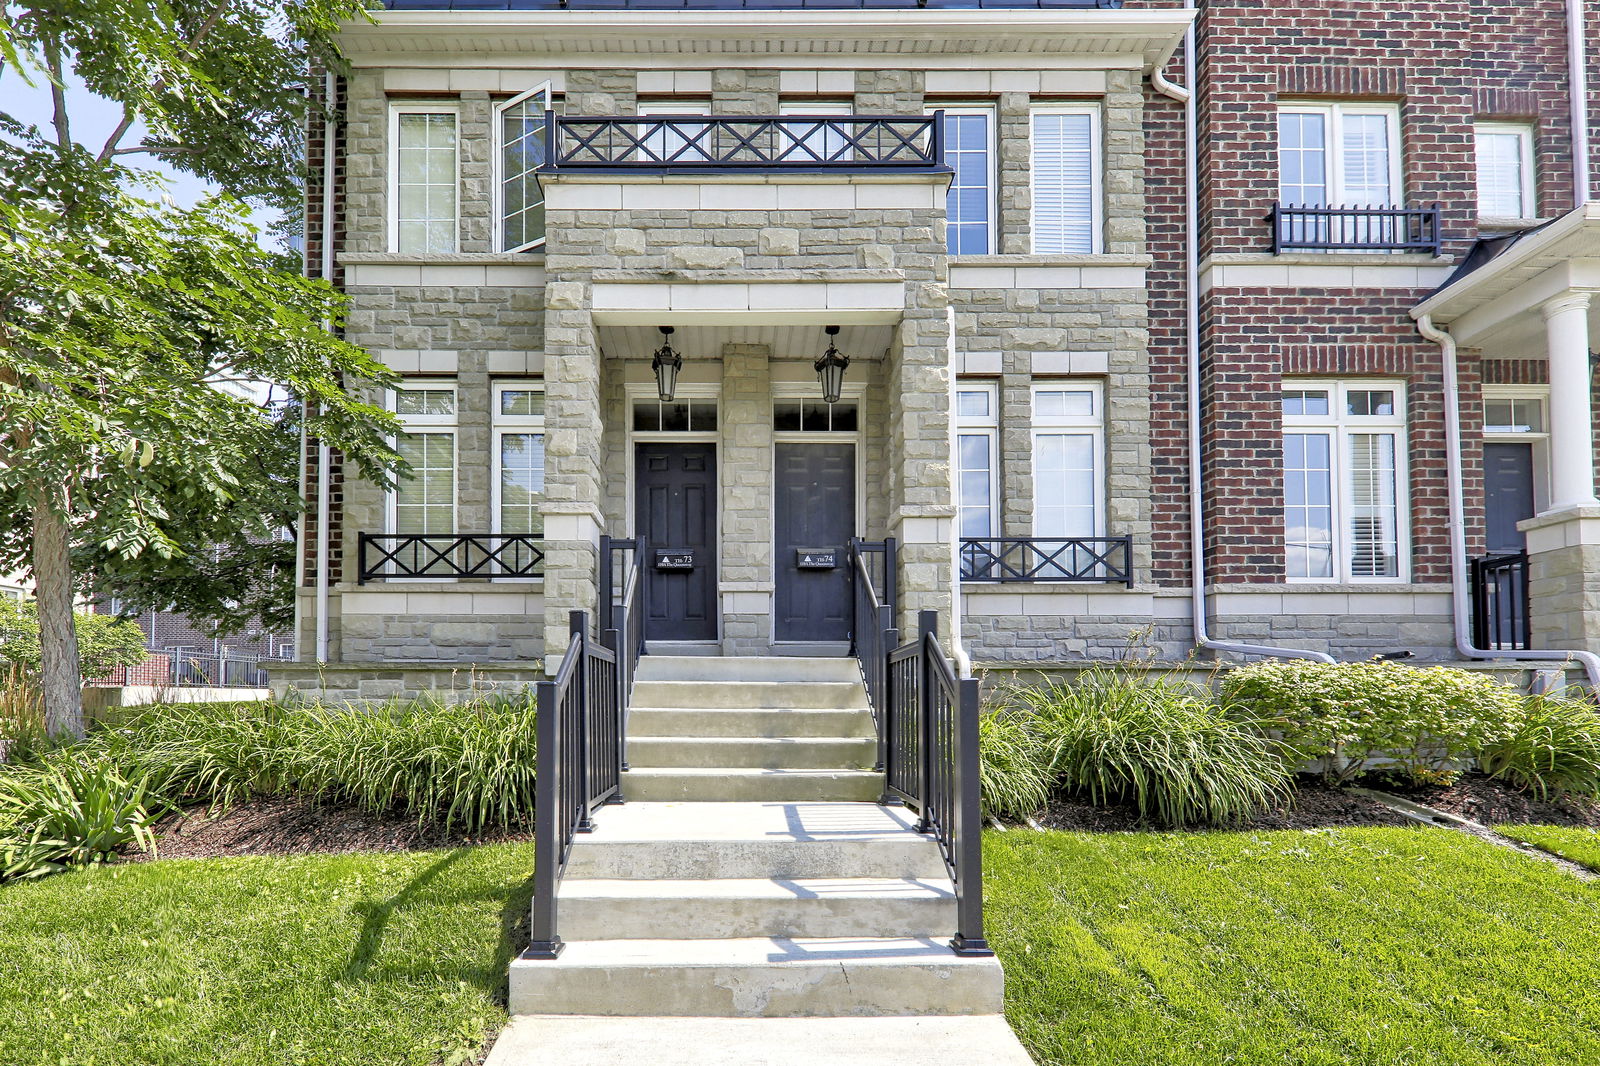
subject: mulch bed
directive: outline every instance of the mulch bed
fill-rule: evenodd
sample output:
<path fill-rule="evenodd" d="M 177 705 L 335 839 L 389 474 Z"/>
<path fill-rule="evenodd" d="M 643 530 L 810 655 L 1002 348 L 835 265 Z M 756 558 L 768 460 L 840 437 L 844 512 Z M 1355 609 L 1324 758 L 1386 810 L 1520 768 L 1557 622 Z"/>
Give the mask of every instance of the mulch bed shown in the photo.
<path fill-rule="evenodd" d="M 160 859 L 260 855 L 288 855 L 375 851 L 393 852 L 529 840 L 532 831 L 493 830 L 475 834 L 419 826 L 414 819 L 398 815 L 376 815 L 348 806 L 317 804 L 295 798 L 259 798 L 238 805 L 214 818 L 203 805 L 165 816 L 155 827 Z"/>
<path fill-rule="evenodd" d="M 1550 802 L 1540 800 L 1507 784 L 1478 773 L 1467 773 L 1450 786 L 1409 787 L 1388 780 L 1372 780 L 1370 786 L 1488 826 L 1504 824 L 1542 824 L 1600 828 L 1600 806 L 1572 801 Z"/>
<path fill-rule="evenodd" d="M 1289 804 L 1263 811 L 1234 828 L 1238 830 L 1276 830 L 1371 826 L 1403 826 L 1416 824 L 1404 816 L 1370 799 L 1327 786 L 1317 777 L 1303 776 L 1298 781 L 1293 801 Z M 1156 827 L 1141 821 L 1136 810 L 1129 806 L 1097 807 L 1080 800 L 1054 800 L 1037 820 L 1042 826 L 1051 829 L 1093 832 L 1148 830 Z"/>

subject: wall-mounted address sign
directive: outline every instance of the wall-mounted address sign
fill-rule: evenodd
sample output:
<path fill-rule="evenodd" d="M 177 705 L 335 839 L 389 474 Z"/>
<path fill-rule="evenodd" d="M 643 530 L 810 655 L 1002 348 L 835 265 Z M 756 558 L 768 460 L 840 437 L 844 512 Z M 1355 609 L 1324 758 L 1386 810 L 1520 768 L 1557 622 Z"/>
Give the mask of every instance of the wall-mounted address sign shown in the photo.
<path fill-rule="evenodd" d="M 693 551 L 679 551 L 659 549 L 655 552 L 654 568 L 659 571 L 685 571 L 694 569 L 695 560 Z"/>
<path fill-rule="evenodd" d="M 819 570 L 834 569 L 838 567 L 837 551 L 832 549 L 796 549 L 797 555 L 797 568 L 804 570 Z"/>

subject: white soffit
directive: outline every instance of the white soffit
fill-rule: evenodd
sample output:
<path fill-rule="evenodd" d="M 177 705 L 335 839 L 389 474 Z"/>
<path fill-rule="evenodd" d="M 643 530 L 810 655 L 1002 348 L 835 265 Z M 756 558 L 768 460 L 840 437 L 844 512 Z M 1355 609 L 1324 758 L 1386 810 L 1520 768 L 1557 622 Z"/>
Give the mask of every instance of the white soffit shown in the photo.
<path fill-rule="evenodd" d="M 853 57 L 917 57 L 913 65 L 934 68 L 975 55 L 1013 55 L 1034 66 L 1097 65 L 1160 67 L 1175 50 L 1194 12 L 1174 9 L 887 11 L 433 11 L 373 11 L 374 22 L 347 23 L 339 38 L 345 57 L 357 66 L 393 65 L 402 56 L 406 66 L 461 65 L 464 57 L 501 66 L 512 55 L 520 62 L 552 61 L 557 67 L 578 58 L 591 65 L 671 64 L 679 57 L 708 57 L 701 62 L 724 64 L 734 57 L 748 66 L 792 65 L 800 56 L 812 63 L 851 63 Z"/>
<path fill-rule="evenodd" d="M 1600 278 L 1600 203 L 1591 202 L 1561 217 L 1538 232 L 1527 235 L 1497 257 L 1462 278 L 1424 299 L 1412 311 L 1413 318 L 1429 313 L 1437 323 L 1448 323 L 1494 304 L 1507 313 L 1516 310 L 1512 305 L 1537 302 L 1560 293 L 1548 289 L 1580 286 L 1584 275 Z M 1526 286 L 1539 278 L 1540 285 Z"/>

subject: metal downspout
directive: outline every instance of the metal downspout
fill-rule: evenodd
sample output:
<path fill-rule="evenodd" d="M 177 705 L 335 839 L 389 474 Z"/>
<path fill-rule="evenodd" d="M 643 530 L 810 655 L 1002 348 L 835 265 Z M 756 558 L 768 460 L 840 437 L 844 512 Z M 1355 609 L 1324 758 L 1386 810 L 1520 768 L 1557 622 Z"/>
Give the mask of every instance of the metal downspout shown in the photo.
<path fill-rule="evenodd" d="M 1190 88 L 1173 85 L 1159 69 L 1152 73 L 1151 83 L 1156 90 L 1185 105 L 1185 174 L 1184 209 L 1186 236 L 1185 272 L 1186 338 L 1186 363 L 1192 619 L 1195 644 L 1199 647 L 1245 655 L 1310 659 L 1331 663 L 1337 661 L 1325 652 L 1225 641 L 1213 638 L 1208 631 L 1205 579 L 1203 448 L 1200 412 L 1199 269 L 1198 234 L 1197 103 L 1193 89 L 1197 84 L 1195 29 L 1192 21 L 1184 33 L 1184 61 Z M 1194 10 L 1194 0 L 1185 0 L 1184 9 Z"/>
<path fill-rule="evenodd" d="M 973 677 L 972 663 L 963 643 L 963 609 L 960 552 L 960 520 L 958 472 L 958 429 L 956 415 L 957 392 L 956 355 L 956 315 L 953 306 L 946 304 L 947 317 L 948 412 L 951 499 L 953 512 L 950 540 L 951 554 L 952 610 L 951 647 L 961 679 Z"/>
<path fill-rule="evenodd" d="M 1581 207 L 1591 200 L 1590 157 L 1588 119 L 1587 49 L 1584 0 L 1566 0 L 1566 20 L 1573 175 L 1574 207 Z"/>
<path fill-rule="evenodd" d="M 328 661 L 330 622 L 330 535 L 328 518 L 330 506 L 331 448 L 319 439 L 318 451 L 317 518 L 315 584 L 315 658 L 320 663 Z M 324 120 L 324 142 L 322 184 L 323 199 L 321 225 L 322 250 L 321 263 L 321 278 L 332 285 L 334 258 L 333 238 L 334 230 L 333 219 L 335 210 L 334 177 L 336 163 L 334 114 L 335 110 L 336 76 L 331 70 L 325 74 L 324 100 L 327 110 Z M 324 328 L 331 329 L 330 321 L 324 323 Z"/>

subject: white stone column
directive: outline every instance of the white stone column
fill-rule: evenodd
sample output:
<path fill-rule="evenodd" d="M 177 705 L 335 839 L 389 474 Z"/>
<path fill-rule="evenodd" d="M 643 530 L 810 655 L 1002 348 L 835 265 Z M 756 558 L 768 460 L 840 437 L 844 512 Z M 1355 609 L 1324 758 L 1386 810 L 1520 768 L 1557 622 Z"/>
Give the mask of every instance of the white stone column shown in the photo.
<path fill-rule="evenodd" d="M 1551 494 L 1548 512 L 1596 504 L 1594 450 L 1592 429 L 1588 313 L 1592 294 L 1577 291 L 1552 299 L 1541 307 L 1546 323 L 1550 389 L 1550 448 Z"/>

